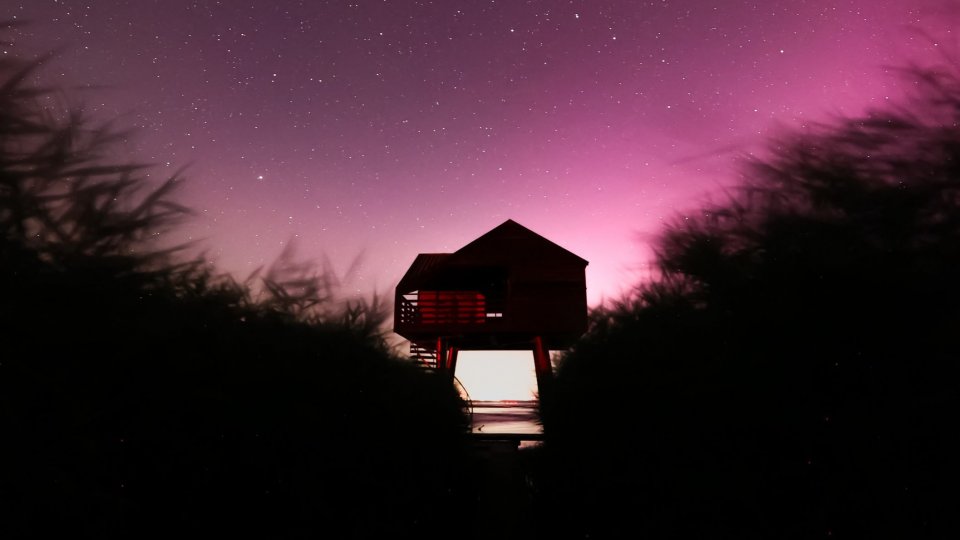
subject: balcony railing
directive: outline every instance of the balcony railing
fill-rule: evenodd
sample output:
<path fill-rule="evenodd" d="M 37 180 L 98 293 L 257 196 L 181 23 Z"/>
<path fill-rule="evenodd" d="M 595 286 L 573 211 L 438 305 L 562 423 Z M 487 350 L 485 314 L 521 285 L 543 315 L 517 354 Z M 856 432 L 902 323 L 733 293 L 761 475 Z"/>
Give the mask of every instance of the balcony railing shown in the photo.
<path fill-rule="evenodd" d="M 501 309 L 493 310 L 490 301 L 485 295 L 477 291 L 417 291 L 403 295 L 399 300 L 399 324 L 408 326 L 431 325 L 473 326 L 485 324 L 491 319 L 502 320 L 503 314 Z"/>

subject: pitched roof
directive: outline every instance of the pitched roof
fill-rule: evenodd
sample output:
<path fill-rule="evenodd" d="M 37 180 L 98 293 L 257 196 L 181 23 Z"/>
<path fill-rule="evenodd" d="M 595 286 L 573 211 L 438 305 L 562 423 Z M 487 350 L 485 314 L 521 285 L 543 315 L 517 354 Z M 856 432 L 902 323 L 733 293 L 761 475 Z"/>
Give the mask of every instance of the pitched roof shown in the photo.
<path fill-rule="evenodd" d="M 589 262 L 516 222 L 509 219 L 453 253 L 422 253 L 417 256 L 397 286 L 397 290 L 412 291 L 452 266 L 476 264 L 477 260 L 484 261 L 501 259 L 514 260 L 532 256 L 567 259 L 570 263 L 586 266 Z"/>
<path fill-rule="evenodd" d="M 452 254 L 444 253 L 422 253 L 417 256 L 399 283 L 397 287 L 404 288 L 411 284 L 415 285 L 432 274 L 438 269 L 443 267 L 443 262 Z"/>
<path fill-rule="evenodd" d="M 540 243 L 561 256 L 572 257 L 586 265 L 588 261 L 529 229 L 512 220 L 508 220 L 459 249 L 453 255 L 460 255 L 472 251 L 489 247 L 494 249 L 507 243 L 513 243 L 519 241 L 533 242 Z"/>

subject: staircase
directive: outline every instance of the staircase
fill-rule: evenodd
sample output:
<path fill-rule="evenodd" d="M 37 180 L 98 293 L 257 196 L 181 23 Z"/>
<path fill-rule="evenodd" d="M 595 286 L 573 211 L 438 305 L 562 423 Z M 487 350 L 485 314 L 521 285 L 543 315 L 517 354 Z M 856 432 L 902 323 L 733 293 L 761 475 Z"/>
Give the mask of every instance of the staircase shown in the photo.
<path fill-rule="evenodd" d="M 433 348 L 429 348 L 417 343 L 411 342 L 410 345 L 410 358 L 415 361 L 419 365 L 428 368 L 437 368 L 437 351 Z"/>

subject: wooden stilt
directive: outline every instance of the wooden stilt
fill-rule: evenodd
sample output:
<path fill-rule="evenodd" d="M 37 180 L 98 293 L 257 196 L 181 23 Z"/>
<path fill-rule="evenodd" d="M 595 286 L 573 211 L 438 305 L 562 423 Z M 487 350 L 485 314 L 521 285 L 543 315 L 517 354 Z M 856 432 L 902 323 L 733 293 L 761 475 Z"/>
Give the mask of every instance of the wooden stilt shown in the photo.
<path fill-rule="evenodd" d="M 536 376 L 539 396 L 542 402 L 545 394 L 549 393 L 549 387 L 553 377 L 552 366 L 550 360 L 549 351 L 545 346 L 540 336 L 535 336 L 533 340 L 533 350 Z"/>
<path fill-rule="evenodd" d="M 451 377 L 455 376 L 455 372 L 457 363 L 459 349 L 453 345 L 449 350 L 449 358 L 448 369 L 449 367 Z"/>
<path fill-rule="evenodd" d="M 446 366 L 446 353 L 442 337 L 438 337 L 436 341 L 436 368 L 439 370 L 443 370 Z"/>

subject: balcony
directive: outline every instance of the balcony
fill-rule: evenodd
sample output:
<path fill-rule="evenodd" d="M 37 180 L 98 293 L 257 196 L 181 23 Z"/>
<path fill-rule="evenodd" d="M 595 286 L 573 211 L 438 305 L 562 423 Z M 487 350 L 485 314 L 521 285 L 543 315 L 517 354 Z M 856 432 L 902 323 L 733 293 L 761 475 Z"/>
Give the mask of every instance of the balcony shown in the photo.
<path fill-rule="evenodd" d="M 445 290 L 441 291 L 416 291 L 401 295 L 399 299 L 396 322 L 399 328 L 412 329 L 420 328 L 424 330 L 440 326 L 447 327 L 477 327 L 491 322 L 503 320 L 502 302 L 492 302 L 480 291 L 460 290 Z"/>

